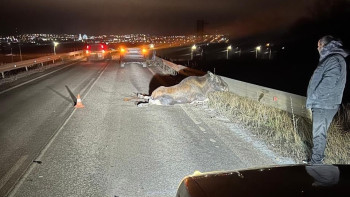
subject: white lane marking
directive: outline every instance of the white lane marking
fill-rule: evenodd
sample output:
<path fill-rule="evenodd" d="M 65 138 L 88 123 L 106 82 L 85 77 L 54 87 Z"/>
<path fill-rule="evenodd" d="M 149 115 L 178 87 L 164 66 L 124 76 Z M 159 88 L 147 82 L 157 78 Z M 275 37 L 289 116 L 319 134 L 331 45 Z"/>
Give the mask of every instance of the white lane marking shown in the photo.
<path fill-rule="evenodd" d="M 194 123 L 198 125 L 199 124 L 201 124 L 201 121 L 197 121 L 188 111 L 187 109 L 180 104 L 180 106 L 188 116 L 189 118 L 190 116 L 190 118 Z"/>
<path fill-rule="evenodd" d="M 64 126 L 66 125 L 73 115 L 77 108 L 74 108 L 73 112 L 70 115 L 65 121 L 61 127 L 59 129 L 52 137 L 48 143 L 40 153 L 36 159 L 33 160 L 40 161 L 41 161 L 41 159 L 53 142 L 63 129 Z M 32 163 L 29 168 L 24 174 L 19 181 L 15 186 L 11 192 L 10 191 L 9 197 L 10 197 L 16 194 L 16 193 L 20 187 L 22 185 L 36 165 L 33 165 L 36 163 Z"/>
<path fill-rule="evenodd" d="M 204 131 L 206 131 L 205 128 L 201 127 L 202 126 L 198 126 L 202 132 L 203 131 L 205 133 Z"/>
<path fill-rule="evenodd" d="M 150 67 L 147 67 L 150 72 L 154 75 L 158 74 L 157 73 L 150 69 Z"/>
<path fill-rule="evenodd" d="M 214 139 L 210 138 L 210 141 L 214 143 L 216 143 L 216 141 Z"/>
<path fill-rule="evenodd" d="M 91 90 L 92 88 L 96 83 L 105 71 L 109 65 L 109 62 L 101 72 L 97 78 L 94 82 L 90 87 L 87 92 L 83 97 L 83 99 L 86 97 Z"/>
<path fill-rule="evenodd" d="M 90 80 L 86 86 L 81 90 L 81 92 L 85 92 L 85 91 L 88 87 L 92 87 L 95 83 L 93 83 L 94 81 L 95 80 L 96 81 L 101 75 L 101 73 L 103 73 L 109 64 L 108 62 L 107 64 L 104 68 L 100 68 L 100 70 L 98 72 L 99 76 L 96 80 L 95 79 L 95 78 L 90 79 Z M 90 85 L 92 82 L 93 84 L 91 86 Z"/>
<path fill-rule="evenodd" d="M 40 153 L 36 159 L 34 160 L 39 161 L 43 160 L 42 159 L 42 158 L 56 138 L 58 136 L 65 126 L 69 121 L 74 114 L 77 109 L 78 108 L 74 108 L 72 112 L 59 129 L 52 137 L 48 143 Z M 32 171 L 35 167 L 37 165 L 33 165 L 36 163 L 32 163 L 28 169 L 20 179 L 16 185 L 14 186 L 13 190 L 9 193 L 8 197 L 12 197 L 16 194 L 18 190 L 22 185 Z M 89 89 L 88 91 L 83 98 L 85 98 L 88 94 L 92 88 L 99 79 L 104 72 L 108 66 L 109 65 L 108 63 L 95 81 Z"/>
<path fill-rule="evenodd" d="M 28 157 L 28 155 L 25 155 L 21 156 L 19 160 L 15 163 L 15 165 L 11 167 L 11 168 L 3 177 L 0 181 L 0 189 L 2 189 L 2 188 L 9 180 L 12 176 L 20 167 L 23 163 Z"/>
<path fill-rule="evenodd" d="M 88 83 L 81 91 L 81 92 L 85 92 L 85 91 L 89 86 L 90 88 L 90 84 L 92 84 L 94 82 L 95 78 L 91 78 L 93 79 L 90 79 Z"/>
<path fill-rule="evenodd" d="M 42 75 L 38 77 L 22 83 L 20 84 L 5 90 L 0 92 L 0 94 L 2 94 L 6 92 L 10 91 L 16 88 L 20 87 L 24 85 L 32 82 L 36 80 L 44 77 L 51 74 L 63 69 L 79 62 L 74 62 L 74 63 L 67 65 L 59 69 L 53 71 L 49 73 Z"/>

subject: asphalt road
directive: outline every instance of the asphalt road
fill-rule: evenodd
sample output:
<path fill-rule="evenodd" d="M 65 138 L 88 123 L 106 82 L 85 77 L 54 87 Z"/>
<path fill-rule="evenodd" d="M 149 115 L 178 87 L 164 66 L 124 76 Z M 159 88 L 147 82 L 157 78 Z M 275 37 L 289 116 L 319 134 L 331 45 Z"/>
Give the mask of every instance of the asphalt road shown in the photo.
<path fill-rule="evenodd" d="M 29 83 L 20 85 L 16 88 L 1 92 L 0 97 L 0 155 L 0 196 L 4 196 L 7 192 L 35 159 L 41 150 L 45 147 L 49 140 L 57 131 L 73 110 L 74 98 L 78 94 L 84 94 L 89 86 L 90 87 L 99 74 L 108 63 L 104 62 L 93 64 L 89 64 L 85 62 L 74 64 L 69 64 L 58 67 L 60 69 L 53 73 L 46 73 L 46 76 L 35 79 Z"/>
<path fill-rule="evenodd" d="M 139 65 L 133 64 L 121 68 L 116 61 L 91 63 L 83 62 L 69 66 L 61 70 L 9 91 L 0 94 L 0 126 L 1 130 L 0 147 L 0 166 L 1 192 L 7 191 L 15 184 L 17 179 L 23 174 L 9 196 L 112 196 L 175 196 L 178 185 L 184 176 L 191 174 L 197 170 L 202 172 L 239 169 L 293 162 L 280 157 L 267 149 L 263 143 L 259 142 L 243 128 L 237 126 L 204 105 L 187 105 L 137 107 L 133 101 L 125 101 L 124 98 L 132 96 L 136 92 L 147 93 L 161 84 L 171 85 L 180 79 L 163 75 L 158 67 L 143 68 Z M 81 95 L 84 108 L 74 109 L 72 96 Z"/>

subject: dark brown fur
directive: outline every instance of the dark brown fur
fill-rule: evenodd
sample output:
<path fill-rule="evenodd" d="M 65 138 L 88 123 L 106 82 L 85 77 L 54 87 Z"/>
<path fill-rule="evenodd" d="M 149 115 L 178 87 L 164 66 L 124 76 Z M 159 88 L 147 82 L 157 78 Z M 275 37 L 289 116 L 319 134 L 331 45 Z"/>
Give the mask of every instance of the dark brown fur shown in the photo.
<path fill-rule="evenodd" d="M 149 104 L 164 105 L 171 105 L 185 103 L 190 103 L 196 101 L 204 101 L 207 97 L 209 92 L 216 91 L 228 91 L 228 85 L 218 76 L 210 72 L 203 76 L 192 76 L 188 77 L 183 80 L 178 84 L 170 87 L 166 87 L 162 86 L 153 91 L 151 95 L 149 100 Z"/>

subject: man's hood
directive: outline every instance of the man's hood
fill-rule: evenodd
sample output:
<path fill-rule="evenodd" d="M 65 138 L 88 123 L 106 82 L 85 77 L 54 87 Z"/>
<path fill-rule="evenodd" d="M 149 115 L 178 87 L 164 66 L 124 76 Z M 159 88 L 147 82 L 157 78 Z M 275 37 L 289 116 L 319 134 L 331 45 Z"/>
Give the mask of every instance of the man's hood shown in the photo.
<path fill-rule="evenodd" d="M 348 56 L 350 54 L 342 48 L 342 43 L 338 41 L 333 40 L 322 48 L 320 52 L 320 61 L 322 60 L 329 55 L 334 54 L 339 54 L 343 56 L 344 58 Z"/>

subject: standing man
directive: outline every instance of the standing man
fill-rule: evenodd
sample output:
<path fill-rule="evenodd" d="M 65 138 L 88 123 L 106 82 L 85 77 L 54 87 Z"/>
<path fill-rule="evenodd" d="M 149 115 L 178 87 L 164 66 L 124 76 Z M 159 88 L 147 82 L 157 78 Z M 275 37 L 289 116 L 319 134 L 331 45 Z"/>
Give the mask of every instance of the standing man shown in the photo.
<path fill-rule="evenodd" d="M 307 91 L 306 107 L 312 110 L 312 118 L 313 144 L 311 160 L 304 161 L 305 163 L 314 164 L 323 164 L 324 154 L 326 143 L 327 131 L 332 121 L 334 116 L 337 112 L 342 101 L 343 93 L 346 81 L 346 66 L 345 57 L 349 54 L 342 49 L 342 42 L 329 35 L 321 38 L 318 42 L 318 51 L 320 55 L 319 63 L 310 80 Z"/>

